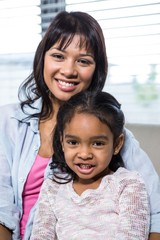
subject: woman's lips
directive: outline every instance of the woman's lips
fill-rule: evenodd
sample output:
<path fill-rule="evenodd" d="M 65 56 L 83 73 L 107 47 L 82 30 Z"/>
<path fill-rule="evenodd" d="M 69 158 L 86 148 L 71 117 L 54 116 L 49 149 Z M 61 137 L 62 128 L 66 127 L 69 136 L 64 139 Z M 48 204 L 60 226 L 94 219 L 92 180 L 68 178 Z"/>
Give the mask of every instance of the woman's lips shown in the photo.
<path fill-rule="evenodd" d="M 58 87 L 63 91 L 68 91 L 66 92 L 71 91 L 75 90 L 76 86 L 80 83 L 76 82 L 68 82 L 60 80 L 58 80 L 57 83 L 58 83 Z"/>

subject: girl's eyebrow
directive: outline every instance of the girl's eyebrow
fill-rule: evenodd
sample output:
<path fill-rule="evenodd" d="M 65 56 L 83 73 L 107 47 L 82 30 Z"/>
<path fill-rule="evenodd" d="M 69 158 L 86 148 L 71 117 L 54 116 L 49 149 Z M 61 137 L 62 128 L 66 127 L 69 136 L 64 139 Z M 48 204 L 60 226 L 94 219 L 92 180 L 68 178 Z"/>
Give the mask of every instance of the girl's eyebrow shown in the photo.
<path fill-rule="evenodd" d="M 93 140 L 99 139 L 108 140 L 108 136 L 104 135 L 99 135 L 91 137 L 92 141 Z"/>
<path fill-rule="evenodd" d="M 98 135 L 94 136 L 90 138 L 91 140 L 100 139 L 108 140 L 108 136 L 104 135 Z M 67 134 L 63 136 L 65 137 L 63 138 L 78 138 L 78 136 Z"/>
<path fill-rule="evenodd" d="M 77 138 L 77 136 L 68 134 L 66 134 L 65 133 L 64 138 Z"/>

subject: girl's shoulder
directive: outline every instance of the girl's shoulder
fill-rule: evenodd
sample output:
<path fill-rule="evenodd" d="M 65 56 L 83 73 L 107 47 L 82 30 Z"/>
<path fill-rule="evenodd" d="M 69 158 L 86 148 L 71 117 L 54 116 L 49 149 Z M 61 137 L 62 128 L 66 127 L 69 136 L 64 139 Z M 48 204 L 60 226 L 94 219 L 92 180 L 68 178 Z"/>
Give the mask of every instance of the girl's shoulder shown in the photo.
<path fill-rule="evenodd" d="M 124 167 L 119 167 L 116 172 L 115 172 L 112 174 L 120 177 L 136 177 L 138 175 L 139 176 L 141 175 L 137 172 L 139 171 L 129 170 Z"/>
<path fill-rule="evenodd" d="M 49 193 L 49 195 L 51 194 L 52 196 L 57 194 L 58 190 L 59 189 L 61 184 L 57 183 L 54 181 L 53 181 L 52 177 L 49 177 L 45 179 L 43 183 L 42 188 L 43 190 L 41 191 L 46 191 L 48 195 Z"/>
<path fill-rule="evenodd" d="M 145 186 L 144 180 L 143 179 L 139 172 L 125 169 L 126 168 L 120 167 L 113 175 L 115 179 L 115 181 L 119 183 L 119 185 L 127 186 L 128 185 L 141 185 Z"/>

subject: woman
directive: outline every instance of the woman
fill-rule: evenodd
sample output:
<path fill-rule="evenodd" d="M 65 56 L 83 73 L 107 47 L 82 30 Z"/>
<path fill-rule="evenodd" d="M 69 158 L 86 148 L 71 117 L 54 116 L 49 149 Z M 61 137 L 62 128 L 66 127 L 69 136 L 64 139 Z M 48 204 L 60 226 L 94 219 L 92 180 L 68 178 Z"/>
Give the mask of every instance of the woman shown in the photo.
<path fill-rule="evenodd" d="M 0 163 L 1 167 L 0 178 L 0 239 L 11 239 L 15 240 L 24 238 L 24 231 L 26 240 L 30 234 L 34 212 L 34 206 L 39 194 L 40 188 L 43 181 L 43 176 L 47 177 L 49 160 L 53 153 L 52 144 L 52 137 L 58 109 L 61 104 L 80 91 L 87 89 L 91 91 L 95 90 L 101 91 L 105 83 L 108 67 L 103 33 L 97 21 L 88 14 L 81 12 L 61 12 L 55 17 L 38 47 L 35 55 L 32 73 L 22 85 L 20 89 L 19 96 L 21 100 L 20 104 L 10 105 L 5 106 L 0 109 L 2 113 L 0 117 Z M 152 212 L 151 232 L 158 232 L 157 222 L 160 217 L 158 214 L 160 206 L 159 202 L 160 196 L 158 177 L 154 169 L 152 164 L 146 155 L 139 147 L 137 142 L 129 131 L 126 131 L 125 142 L 123 149 L 123 158 L 127 168 L 138 170 L 144 178 L 150 197 Z M 2 234 L 6 237 L 1 238 Z"/>

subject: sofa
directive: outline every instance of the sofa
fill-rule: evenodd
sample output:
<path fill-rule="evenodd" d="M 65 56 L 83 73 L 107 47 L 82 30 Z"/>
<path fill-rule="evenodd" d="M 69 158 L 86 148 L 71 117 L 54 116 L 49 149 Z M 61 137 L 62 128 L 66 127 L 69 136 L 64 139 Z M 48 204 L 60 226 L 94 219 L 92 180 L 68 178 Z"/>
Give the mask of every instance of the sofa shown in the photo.
<path fill-rule="evenodd" d="M 148 155 L 152 161 L 155 168 L 159 176 L 160 176 L 160 125 L 144 124 L 135 124 L 127 123 L 126 126 L 134 135 L 135 137 L 139 142 L 141 147 Z"/>

